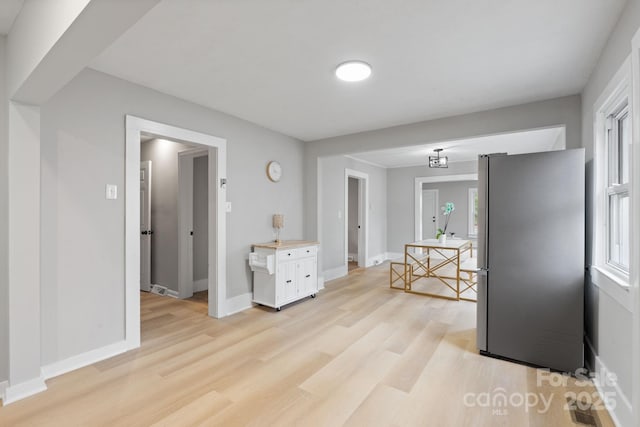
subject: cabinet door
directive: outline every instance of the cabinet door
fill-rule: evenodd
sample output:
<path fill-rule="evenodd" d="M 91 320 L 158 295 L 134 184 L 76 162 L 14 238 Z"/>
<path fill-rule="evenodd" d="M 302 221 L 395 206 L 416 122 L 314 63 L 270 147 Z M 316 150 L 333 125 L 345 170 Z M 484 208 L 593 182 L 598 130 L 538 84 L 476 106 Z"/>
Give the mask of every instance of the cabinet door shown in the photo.
<path fill-rule="evenodd" d="M 283 262 L 281 265 L 283 274 L 282 276 L 284 295 L 283 294 L 284 301 L 294 301 L 297 297 L 297 290 L 296 269 L 296 262 Z"/>
<path fill-rule="evenodd" d="M 300 296 L 305 296 L 317 293 L 317 262 L 315 257 L 300 260 L 298 264 L 299 266 L 299 288 L 300 288 L 299 292 Z"/>

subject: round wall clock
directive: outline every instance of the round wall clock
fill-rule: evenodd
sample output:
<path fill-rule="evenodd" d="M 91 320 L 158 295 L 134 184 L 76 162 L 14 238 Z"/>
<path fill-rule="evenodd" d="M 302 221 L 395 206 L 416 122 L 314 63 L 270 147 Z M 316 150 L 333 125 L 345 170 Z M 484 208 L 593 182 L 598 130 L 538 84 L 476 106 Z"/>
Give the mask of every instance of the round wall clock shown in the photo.
<path fill-rule="evenodd" d="M 282 174 L 282 167 L 279 162 L 275 161 L 270 161 L 267 166 L 267 175 L 270 180 L 274 182 L 278 182 L 281 178 Z"/>

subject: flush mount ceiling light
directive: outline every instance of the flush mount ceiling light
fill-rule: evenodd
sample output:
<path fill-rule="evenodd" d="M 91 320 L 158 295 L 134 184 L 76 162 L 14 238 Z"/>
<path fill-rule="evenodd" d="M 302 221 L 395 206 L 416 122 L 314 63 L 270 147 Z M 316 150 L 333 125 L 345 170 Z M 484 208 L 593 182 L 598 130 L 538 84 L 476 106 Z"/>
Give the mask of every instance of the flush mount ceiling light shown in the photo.
<path fill-rule="evenodd" d="M 336 76 L 341 80 L 349 82 L 355 82 L 364 80 L 368 78 L 371 74 L 371 66 L 365 62 L 361 61 L 349 61 L 339 64 L 335 71 Z"/>
<path fill-rule="evenodd" d="M 444 150 L 440 148 L 434 150 L 437 154 L 437 156 L 429 156 L 429 163 L 428 167 L 431 168 L 448 168 L 448 157 L 444 156 L 440 157 L 440 153 Z"/>

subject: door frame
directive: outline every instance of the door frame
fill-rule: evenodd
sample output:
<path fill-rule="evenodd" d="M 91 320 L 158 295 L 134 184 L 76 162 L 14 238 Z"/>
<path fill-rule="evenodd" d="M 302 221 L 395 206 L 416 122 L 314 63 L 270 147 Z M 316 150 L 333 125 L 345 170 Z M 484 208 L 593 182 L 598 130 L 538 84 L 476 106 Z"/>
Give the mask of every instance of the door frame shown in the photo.
<path fill-rule="evenodd" d="M 444 176 L 416 177 L 414 181 L 414 237 L 416 242 L 422 240 L 422 184 L 427 183 L 435 183 L 461 181 L 473 181 L 478 179 L 478 173 L 473 173 L 471 174 L 443 175 Z"/>
<path fill-rule="evenodd" d="M 140 138 L 142 132 L 165 138 L 210 147 L 215 167 L 215 174 L 210 174 L 210 187 L 215 196 L 209 200 L 210 212 L 215 212 L 215 226 L 209 228 L 209 299 L 208 312 L 209 316 L 219 318 L 225 316 L 226 290 L 226 180 L 227 148 L 225 139 L 129 115 L 125 115 L 125 122 L 125 292 L 125 337 L 127 349 L 140 347 L 140 244 L 139 233 L 140 209 L 139 196 Z"/>
<path fill-rule="evenodd" d="M 146 164 L 149 176 L 148 180 L 147 191 L 148 192 L 147 197 L 149 212 L 149 229 L 152 229 L 151 217 L 152 179 L 153 176 L 152 171 L 152 161 L 148 160 L 140 161 L 140 169 L 142 169 L 142 165 Z M 151 236 L 147 235 L 149 242 L 148 260 L 149 278 L 149 284 L 143 284 L 141 280 L 140 284 L 140 289 L 144 291 L 150 291 L 151 287 L 151 251 L 152 247 Z M 142 236 L 142 234 L 139 235 Z"/>
<path fill-rule="evenodd" d="M 427 191 L 435 193 L 435 198 L 434 196 L 435 204 L 435 223 L 436 233 L 439 226 L 439 218 L 438 214 L 439 200 L 439 189 L 426 189 L 428 190 L 421 189 L 420 210 L 420 219 L 421 217 L 420 225 L 421 229 L 420 230 L 419 240 L 423 240 L 423 226 L 424 220 L 423 216 L 424 212 L 423 210 L 424 194 Z"/>
<path fill-rule="evenodd" d="M 178 298 L 184 299 L 193 296 L 193 240 L 190 233 L 193 229 L 193 165 L 195 158 L 208 156 L 208 171 L 216 167 L 210 154 L 211 149 L 203 148 L 195 148 L 178 153 Z M 211 204 L 208 204 L 209 210 L 207 215 L 209 228 L 215 227 L 211 215 Z M 210 184 L 208 187 L 208 200 L 211 200 L 214 195 Z M 208 181 L 212 181 L 210 175 L 208 172 Z"/>
<path fill-rule="evenodd" d="M 358 221 L 361 228 L 358 234 L 358 267 L 368 267 L 368 192 L 369 174 L 351 169 L 345 167 L 345 176 L 344 180 L 345 184 L 344 195 L 344 252 L 345 266 L 348 265 L 348 220 L 349 216 L 348 207 L 349 203 L 348 196 L 349 178 L 354 178 L 358 180 Z"/>

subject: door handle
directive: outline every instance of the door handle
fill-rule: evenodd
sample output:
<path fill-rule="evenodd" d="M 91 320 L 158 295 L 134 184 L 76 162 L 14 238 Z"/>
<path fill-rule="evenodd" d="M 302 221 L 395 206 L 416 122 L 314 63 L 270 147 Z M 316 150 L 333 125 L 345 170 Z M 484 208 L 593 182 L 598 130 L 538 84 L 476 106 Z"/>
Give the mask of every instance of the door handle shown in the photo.
<path fill-rule="evenodd" d="M 291 280 L 287 280 L 286 283 L 291 283 L 292 281 Z"/>
<path fill-rule="evenodd" d="M 312 277 L 310 276 L 312 275 L 308 274 L 304 277 L 307 278 Z"/>

